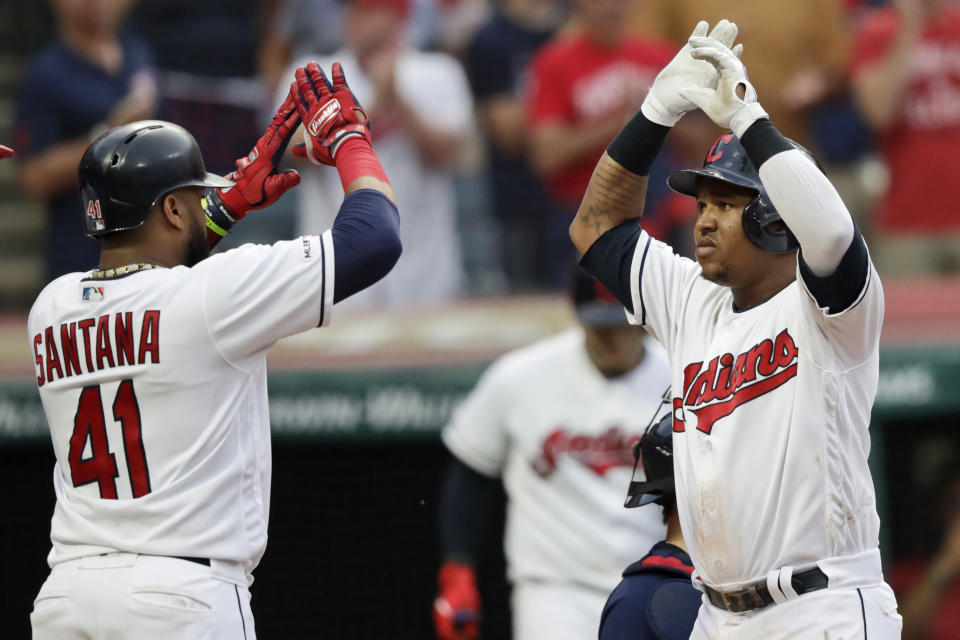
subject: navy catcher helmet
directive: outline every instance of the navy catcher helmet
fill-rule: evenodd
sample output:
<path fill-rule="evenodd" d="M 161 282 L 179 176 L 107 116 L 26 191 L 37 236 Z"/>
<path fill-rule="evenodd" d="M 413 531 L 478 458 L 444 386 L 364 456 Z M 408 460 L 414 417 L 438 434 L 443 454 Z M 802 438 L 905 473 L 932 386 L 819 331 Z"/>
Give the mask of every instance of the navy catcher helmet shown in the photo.
<path fill-rule="evenodd" d="M 668 186 L 674 191 L 683 195 L 696 197 L 699 180 L 705 177 L 747 188 L 756 192 L 756 196 L 745 206 L 742 216 L 742 226 L 745 234 L 758 248 L 777 253 L 787 253 L 798 249 L 799 245 L 793 233 L 789 230 L 772 204 L 760 180 L 758 172 L 735 135 L 728 132 L 717 139 L 708 152 L 700 169 L 686 169 L 673 172 L 667 178 Z M 806 149 L 791 141 L 794 146 L 812 158 Z"/>
<path fill-rule="evenodd" d="M 664 408 L 671 406 L 670 389 L 666 390 L 662 402 L 643 435 L 633 446 L 635 463 L 624 506 L 630 508 L 642 506 L 654 502 L 662 505 L 663 496 L 675 493 L 672 450 L 673 416 L 672 410 L 660 415 Z M 638 463 L 642 460 L 646 481 L 637 481 Z"/>
<path fill-rule="evenodd" d="M 206 171 L 199 147 L 191 134 L 176 124 L 155 120 L 146 120 L 132 123 L 112 129 L 95 140 L 85 151 L 78 168 L 86 234 L 93 237 L 138 227 L 144 223 L 152 207 L 166 194 L 175 189 L 189 186 L 230 187 L 234 185 L 232 181 Z"/>

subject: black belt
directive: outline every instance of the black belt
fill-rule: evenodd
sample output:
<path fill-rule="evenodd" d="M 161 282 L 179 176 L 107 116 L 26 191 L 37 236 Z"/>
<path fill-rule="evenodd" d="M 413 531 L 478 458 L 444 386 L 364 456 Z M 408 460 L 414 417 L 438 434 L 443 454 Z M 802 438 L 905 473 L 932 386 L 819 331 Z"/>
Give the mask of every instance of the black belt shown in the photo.
<path fill-rule="evenodd" d="M 195 563 L 209 567 L 212 566 L 210 560 L 206 558 L 190 557 L 173 556 L 173 558 L 187 561 Z"/>
<path fill-rule="evenodd" d="M 764 608 L 776 602 L 769 592 L 766 581 L 762 581 L 731 591 L 718 591 L 705 584 L 703 585 L 709 601 L 715 606 L 731 612 L 738 613 Z M 826 588 L 828 584 L 828 577 L 818 567 L 798 573 L 793 573 L 790 581 L 794 591 L 799 595 L 809 592 Z"/>

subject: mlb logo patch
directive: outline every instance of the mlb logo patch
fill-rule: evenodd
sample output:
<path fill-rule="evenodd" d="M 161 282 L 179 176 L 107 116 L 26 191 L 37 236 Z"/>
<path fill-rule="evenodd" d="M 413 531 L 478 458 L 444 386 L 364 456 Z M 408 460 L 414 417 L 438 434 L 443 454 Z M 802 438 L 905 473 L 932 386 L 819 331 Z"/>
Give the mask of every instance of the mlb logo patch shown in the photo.
<path fill-rule="evenodd" d="M 84 286 L 82 290 L 82 300 L 86 302 L 91 302 L 102 301 L 104 298 L 104 289 L 100 286 Z"/>

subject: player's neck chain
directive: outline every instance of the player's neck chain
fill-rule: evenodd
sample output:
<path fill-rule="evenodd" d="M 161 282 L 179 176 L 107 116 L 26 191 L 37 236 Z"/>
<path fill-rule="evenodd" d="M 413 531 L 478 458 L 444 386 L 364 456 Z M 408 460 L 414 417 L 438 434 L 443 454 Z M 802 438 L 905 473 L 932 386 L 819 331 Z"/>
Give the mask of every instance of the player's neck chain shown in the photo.
<path fill-rule="evenodd" d="M 157 265 L 150 263 L 136 263 L 108 269 L 101 269 L 95 270 L 91 273 L 90 277 L 94 279 L 106 279 L 125 275 L 139 271 L 161 268 L 161 265 Z"/>

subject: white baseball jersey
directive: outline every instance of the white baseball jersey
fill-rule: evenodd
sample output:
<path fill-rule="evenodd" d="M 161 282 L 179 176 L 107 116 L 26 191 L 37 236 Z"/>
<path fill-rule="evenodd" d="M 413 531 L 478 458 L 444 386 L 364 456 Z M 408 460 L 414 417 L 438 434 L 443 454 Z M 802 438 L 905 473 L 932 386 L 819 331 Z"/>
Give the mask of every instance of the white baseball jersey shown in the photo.
<path fill-rule="evenodd" d="M 705 280 L 697 263 L 674 254 L 670 247 L 641 232 L 634 254 L 630 281 L 636 322 L 644 325 L 667 347 L 673 368 L 674 460 L 679 513 L 687 545 L 702 580 L 716 588 L 730 588 L 765 578 L 770 571 L 785 566 L 812 566 L 815 561 L 874 552 L 879 575 L 878 533 L 879 521 L 867 458 L 869 450 L 868 422 L 878 380 L 878 343 L 884 308 L 882 286 L 871 263 L 865 285 L 854 305 L 836 315 L 819 308 L 799 278 L 766 302 L 736 313 L 730 289 Z"/>
<path fill-rule="evenodd" d="M 56 279 L 43 290 L 30 311 L 28 322 L 38 384 L 57 460 L 53 476 L 57 500 L 51 526 L 50 566 L 75 558 L 111 552 L 207 558 L 242 565 L 247 583 L 265 548 L 270 501 L 271 454 L 265 353 L 279 339 L 329 322 L 333 300 L 333 247 L 329 232 L 270 245 L 249 245 L 208 258 L 193 267 L 158 268 L 111 279 L 91 279 L 88 273 L 72 273 Z"/>
<path fill-rule="evenodd" d="M 636 369 L 616 379 L 606 379 L 587 356 L 582 329 L 573 329 L 503 356 L 486 371 L 477 385 L 442 432 L 443 441 L 452 453 L 470 467 L 489 477 L 501 476 L 508 497 L 505 545 L 509 579 L 513 582 L 527 579 L 577 583 L 608 592 L 616 585 L 623 569 L 665 535 L 661 508 L 625 509 L 623 505 L 633 463 L 631 446 L 642 434 L 669 383 L 669 365 L 662 347 L 648 339 L 646 357 Z"/>

